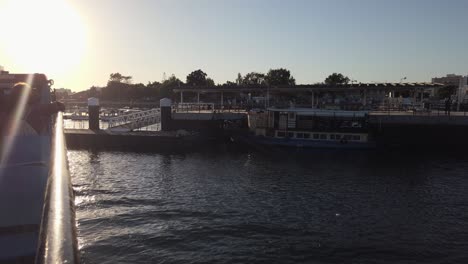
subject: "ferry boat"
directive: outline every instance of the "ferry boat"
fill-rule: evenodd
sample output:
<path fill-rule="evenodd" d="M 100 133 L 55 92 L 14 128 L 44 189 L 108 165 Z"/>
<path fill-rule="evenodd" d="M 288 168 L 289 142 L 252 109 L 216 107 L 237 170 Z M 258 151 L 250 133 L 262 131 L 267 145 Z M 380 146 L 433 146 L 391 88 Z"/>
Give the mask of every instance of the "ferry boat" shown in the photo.
<path fill-rule="evenodd" d="M 375 144 L 368 132 L 367 125 L 367 121 L 368 111 L 352 111 L 326 110 L 306 108 L 270 108 L 264 111 L 250 111 L 248 114 L 248 124 L 251 135 L 249 138 L 250 143 L 274 146 L 305 148 L 351 149 L 370 149 L 375 148 Z"/>
<path fill-rule="evenodd" d="M 68 168 L 61 113 L 43 117 L 41 131 L 31 130 L 30 133 L 8 132 L 4 130 L 12 131 L 4 125 L 9 118 L 10 110 L 6 110 L 5 105 L 14 86 L 19 83 L 26 83 L 30 91 L 34 91 L 37 101 L 33 104 L 52 104 L 50 87 L 53 83 L 43 74 L 11 74 L 0 70 L 0 114 L 0 121 L 3 125 L 0 130 L 0 249 L 0 263 L 79 263 L 76 234 L 74 207 L 74 198 Z M 19 119 L 16 123 L 27 122 Z M 22 106 L 15 106 L 16 110 Z"/>

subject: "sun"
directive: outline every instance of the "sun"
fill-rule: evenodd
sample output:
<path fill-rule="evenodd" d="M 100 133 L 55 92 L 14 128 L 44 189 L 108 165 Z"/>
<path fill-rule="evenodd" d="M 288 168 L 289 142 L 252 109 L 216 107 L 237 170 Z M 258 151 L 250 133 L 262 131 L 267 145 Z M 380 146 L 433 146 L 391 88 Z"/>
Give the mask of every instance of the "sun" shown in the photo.
<path fill-rule="evenodd" d="M 67 0 L 0 0 L 0 16 L 3 24 L 0 39 L 0 47 L 6 55 L 8 61 L 15 65 L 20 69 L 27 72 L 37 72 L 50 73 L 58 75 L 71 71 L 80 63 L 86 48 L 86 31 L 83 21 Z"/>

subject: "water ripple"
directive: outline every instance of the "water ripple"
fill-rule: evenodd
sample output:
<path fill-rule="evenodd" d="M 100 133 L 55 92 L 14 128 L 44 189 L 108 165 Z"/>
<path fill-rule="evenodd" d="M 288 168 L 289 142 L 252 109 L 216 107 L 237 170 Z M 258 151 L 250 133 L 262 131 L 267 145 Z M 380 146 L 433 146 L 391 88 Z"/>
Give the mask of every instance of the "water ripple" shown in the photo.
<path fill-rule="evenodd" d="M 460 157 L 391 154 L 384 156 L 366 153 L 345 153 L 328 152 L 303 155 L 266 156 L 255 153 L 231 153 L 218 150 L 206 153 L 174 154 L 106 152 L 69 151 L 69 158 L 76 198 L 80 250 L 84 263 L 464 263 L 468 258 L 468 195 L 468 179 L 464 175 L 468 168 L 468 159 Z"/>

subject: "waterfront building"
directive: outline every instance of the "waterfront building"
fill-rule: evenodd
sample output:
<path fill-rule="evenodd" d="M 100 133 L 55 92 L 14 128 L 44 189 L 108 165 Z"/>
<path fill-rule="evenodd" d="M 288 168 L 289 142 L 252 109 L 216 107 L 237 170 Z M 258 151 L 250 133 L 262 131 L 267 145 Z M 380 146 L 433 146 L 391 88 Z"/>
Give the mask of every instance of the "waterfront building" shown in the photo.
<path fill-rule="evenodd" d="M 62 88 L 57 88 L 59 89 L 54 89 L 55 91 L 55 95 L 57 100 L 66 99 L 72 94 L 72 91 L 70 89 Z"/>
<path fill-rule="evenodd" d="M 449 86 L 458 87 L 460 82 L 460 81 L 463 77 L 462 75 L 452 74 L 448 74 L 444 77 L 436 77 L 432 78 L 432 83 L 436 83 L 446 85 L 444 86 Z M 440 87 L 434 87 L 429 90 L 430 94 L 431 97 L 435 97 L 439 88 Z"/>
<path fill-rule="evenodd" d="M 281 108 L 289 107 L 316 108 L 334 110 L 368 110 L 390 105 L 401 107 L 403 103 L 410 105 L 421 104 L 424 100 L 430 96 L 430 89 L 446 86 L 445 85 L 436 83 L 358 83 L 356 84 L 348 84 L 330 85 L 322 84 L 287 86 L 282 87 L 274 86 L 269 87 L 265 86 L 251 87 L 238 86 L 232 87 L 181 87 L 173 89 L 175 101 L 179 103 L 195 102 L 214 103 L 217 108 L 267 108 L 275 106 Z"/>
<path fill-rule="evenodd" d="M 449 85 L 458 86 L 460 81 L 463 77 L 462 75 L 450 74 L 448 74 L 444 77 L 436 77 L 432 78 L 432 83 L 438 83 L 446 85 Z"/>
<path fill-rule="evenodd" d="M 458 101 L 459 103 L 463 103 L 468 100 L 468 75 L 461 78 L 460 77 L 457 94 Z"/>

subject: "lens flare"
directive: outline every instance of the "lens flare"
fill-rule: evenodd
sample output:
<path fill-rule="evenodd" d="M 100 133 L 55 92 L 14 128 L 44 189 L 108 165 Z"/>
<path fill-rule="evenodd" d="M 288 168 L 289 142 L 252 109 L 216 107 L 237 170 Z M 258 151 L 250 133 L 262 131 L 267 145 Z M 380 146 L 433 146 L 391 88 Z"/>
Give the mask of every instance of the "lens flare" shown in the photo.
<path fill-rule="evenodd" d="M 0 167 L 7 165 L 8 159 L 13 146 L 16 141 L 18 135 L 19 129 L 24 121 L 23 122 L 23 118 L 28 100 L 31 92 L 31 87 L 33 75 L 28 75 L 26 89 L 21 93 L 19 101 L 15 108 L 12 117 L 8 120 L 10 120 L 6 127 L 7 127 L 6 135 L 4 138 L 4 142 L 1 149 L 0 162 Z"/>

